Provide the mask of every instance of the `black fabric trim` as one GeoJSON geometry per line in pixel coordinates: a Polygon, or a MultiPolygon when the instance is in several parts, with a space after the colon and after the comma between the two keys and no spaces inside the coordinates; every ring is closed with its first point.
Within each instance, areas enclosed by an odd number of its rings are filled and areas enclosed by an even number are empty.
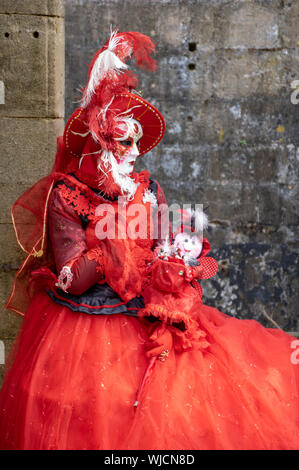
{"type": "Polygon", "coordinates": [[[52,290],[47,290],[48,294],[54,302],[65,306],[76,312],[81,312],[89,314],[104,315],[120,314],[121,313],[130,316],[138,316],[138,310],[144,307],[144,301],[143,297],[136,297],[125,304],[123,302],[120,298],[107,283],[103,284],[96,284],[81,295],[74,295],[63,291],[58,288],[56,292],[52,290]]]}
{"type": "Polygon", "coordinates": [[[105,194],[105,193],[101,191],[100,192],[98,188],[92,188],[92,187],[87,185],[84,181],[80,180],[74,173],[68,173],[68,175],[69,175],[76,179],[83,184],[84,184],[90,188],[96,195],[110,202],[113,202],[117,200],[118,198],[118,196],[117,196],[113,198],[105,194]]]}
{"type": "MultiPolygon", "coordinates": [[[[98,196],[110,202],[115,202],[118,198],[118,196],[117,196],[113,198],[100,191],[96,188],[92,188],[91,186],[85,185],[90,189],[98,196]]],[[[150,178],[149,181],[149,188],[154,194],[157,198],[158,186],[158,185],[156,181],[150,178]]],[[[75,188],[69,185],[63,180],[58,180],[60,181],[57,181],[54,187],[55,187],[60,184],[64,183],[68,187],[73,190],[75,189],[75,188]]],[[[74,173],[70,172],[68,174],[83,184],[87,184],[86,183],[78,178],[74,173]]]]}
{"type": "Polygon", "coordinates": [[[149,186],[149,190],[154,193],[154,194],[157,199],[158,186],[157,182],[155,180],[149,179],[150,183],[149,186]]]}
{"type": "MultiPolygon", "coordinates": [[[[80,218],[83,229],[85,230],[88,225],[90,221],[88,217],[88,215],[84,215],[80,214],[79,217],[80,218]]],[[[58,187],[64,184],[68,188],[73,191],[76,189],[71,185],[67,183],[67,182],[63,180],[58,180],[54,186],[54,188],[58,187]]],[[[80,194],[84,196],[84,193],[80,192],[80,194]]],[[[69,173],[70,175],[75,177],[73,174],[69,173]]],[[[72,206],[74,206],[73,203],[72,206]]],[[[92,189],[91,187],[90,189],[92,189]]]]}

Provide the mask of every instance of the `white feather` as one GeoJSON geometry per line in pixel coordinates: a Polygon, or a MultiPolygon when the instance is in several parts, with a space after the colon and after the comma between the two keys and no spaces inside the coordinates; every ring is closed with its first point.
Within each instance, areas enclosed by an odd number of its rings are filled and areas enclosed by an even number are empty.
{"type": "Polygon", "coordinates": [[[155,195],[151,191],[147,189],[144,193],[143,198],[143,202],[145,203],[150,202],[150,203],[153,208],[156,207],[157,207],[157,200],[155,195]]]}
{"type": "Polygon", "coordinates": [[[122,42],[122,36],[116,37],[117,33],[118,30],[116,29],[113,31],[113,33],[111,29],[111,32],[108,46],[108,50],[113,51],[114,51],[117,46],[118,46],[120,42],[122,42]]]}
{"type": "Polygon", "coordinates": [[[198,232],[202,232],[207,228],[209,224],[208,217],[201,209],[192,210],[191,208],[187,208],[185,212],[188,212],[190,216],[190,221],[192,216],[194,218],[195,226],[195,231],[198,232]]]}
{"type": "Polygon", "coordinates": [[[195,224],[195,228],[196,232],[203,232],[208,226],[208,217],[203,211],[197,210],[195,212],[194,210],[195,224]]]}
{"type": "MultiPolygon", "coordinates": [[[[117,162],[111,151],[104,150],[99,158],[103,163],[108,172],[112,172],[112,174],[114,181],[119,187],[121,189],[122,195],[126,197],[127,201],[132,200],[137,189],[137,185],[134,180],[129,176],[131,175],[121,172],[121,166],[117,162]]],[[[102,171],[106,177],[107,175],[102,169],[99,160],[98,165],[98,170],[102,171]]]]}
{"type": "Polygon", "coordinates": [[[103,115],[103,119],[107,118],[106,117],[106,113],[112,103],[114,99],[114,96],[113,96],[109,103],[99,112],[98,117],[99,118],[102,113],[103,115]]]}
{"type": "Polygon", "coordinates": [[[159,244],[157,246],[155,250],[155,253],[157,257],[162,257],[166,256],[167,257],[171,257],[173,254],[173,248],[169,241],[169,239],[167,238],[159,244]]]}
{"type": "Polygon", "coordinates": [[[92,98],[95,93],[97,87],[101,81],[107,73],[120,73],[123,69],[127,69],[128,67],[124,62],[120,60],[118,56],[113,52],[119,44],[123,41],[126,46],[126,42],[120,37],[116,37],[117,29],[111,34],[109,42],[108,48],[99,55],[96,60],[91,71],[89,80],[82,99],[82,107],[86,108],[90,102],[92,98]]]}
{"type": "Polygon", "coordinates": [[[89,131],[85,132],[87,133],[79,133],[72,130],[71,131],[72,134],[81,136],[82,138],[87,137],[87,135],[91,132],[89,131]]]}

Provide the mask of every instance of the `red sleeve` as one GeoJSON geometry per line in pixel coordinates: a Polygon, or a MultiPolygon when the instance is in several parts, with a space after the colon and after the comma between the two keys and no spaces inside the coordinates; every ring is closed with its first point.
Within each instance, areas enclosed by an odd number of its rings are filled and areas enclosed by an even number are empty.
{"type": "Polygon", "coordinates": [[[100,260],[100,249],[96,250],[88,250],[86,244],[85,231],[82,226],[81,220],[71,205],[67,204],[60,192],[58,188],[54,188],[52,192],[49,208],[49,233],[55,260],[58,277],[58,285],[64,290],[72,294],[79,295],[103,278],[103,272],[100,260]]]}

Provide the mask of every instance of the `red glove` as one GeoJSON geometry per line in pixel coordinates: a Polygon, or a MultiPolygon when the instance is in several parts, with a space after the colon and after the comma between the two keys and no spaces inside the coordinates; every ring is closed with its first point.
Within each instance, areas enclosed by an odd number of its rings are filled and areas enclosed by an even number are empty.
{"type": "Polygon", "coordinates": [[[145,355],[149,358],[153,357],[158,356],[165,351],[170,352],[173,345],[173,341],[172,334],[164,323],[158,325],[154,330],[149,339],[151,340],[147,344],[148,349],[145,355]]]}
{"type": "Polygon", "coordinates": [[[195,279],[201,279],[201,278],[203,274],[204,269],[202,265],[198,265],[200,266],[196,266],[192,267],[192,276],[193,276],[192,280],[195,279]]]}

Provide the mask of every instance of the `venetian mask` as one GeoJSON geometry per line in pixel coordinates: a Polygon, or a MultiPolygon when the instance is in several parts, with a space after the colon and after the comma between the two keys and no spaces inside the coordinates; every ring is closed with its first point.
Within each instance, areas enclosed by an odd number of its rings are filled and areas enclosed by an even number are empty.
{"type": "Polygon", "coordinates": [[[116,158],[118,165],[118,169],[119,173],[128,175],[133,172],[136,160],[139,155],[138,145],[143,133],[142,128],[139,122],[130,117],[124,119],[120,123],[118,131],[123,136],[116,138],[118,151],[116,158]]]}

